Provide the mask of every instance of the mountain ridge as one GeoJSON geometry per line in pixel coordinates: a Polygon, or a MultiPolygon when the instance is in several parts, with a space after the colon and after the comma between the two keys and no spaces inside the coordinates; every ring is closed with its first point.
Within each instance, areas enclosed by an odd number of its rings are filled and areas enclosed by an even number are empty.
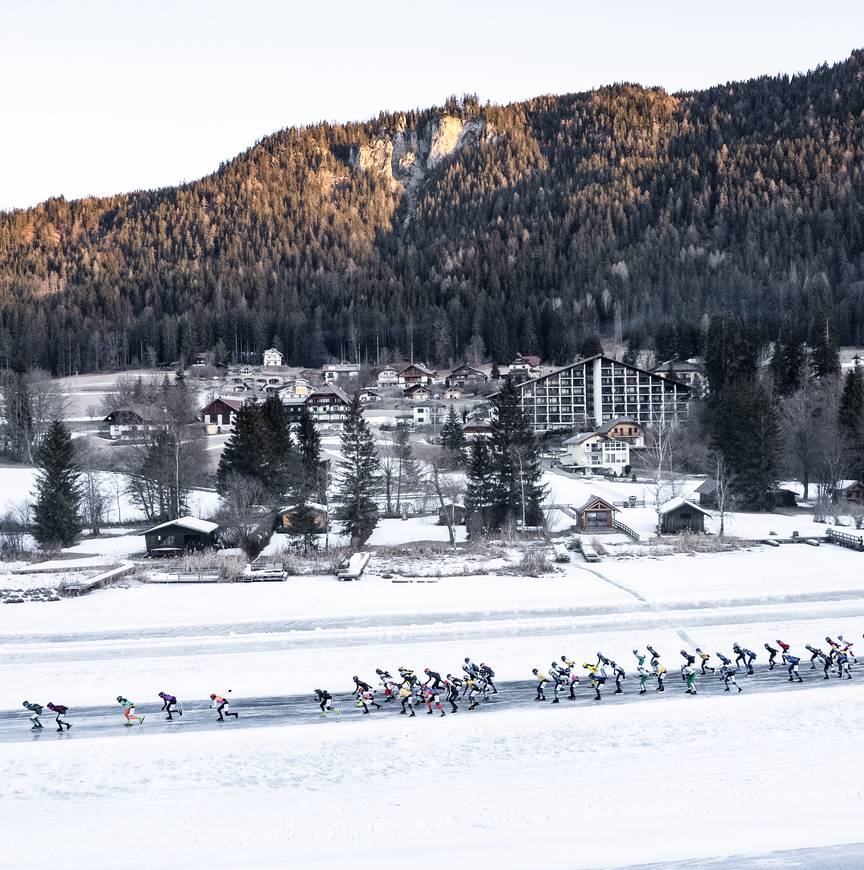
{"type": "Polygon", "coordinates": [[[424,110],[388,113],[366,122],[292,127],[270,134],[205,177],[179,186],[78,200],[50,199],[36,207],[0,214],[0,363],[17,367],[40,365],[60,373],[182,357],[213,348],[224,358],[240,358],[275,343],[292,362],[310,364],[344,354],[375,360],[404,351],[410,341],[424,358],[442,364],[471,354],[503,359],[522,350],[560,362],[596,346],[598,336],[654,344],[659,354],[686,353],[698,345],[706,314],[723,309],[751,321],[766,337],[793,326],[807,338],[820,311],[832,313],[845,340],[857,341],[864,326],[862,249],[864,58],[855,51],[848,60],[793,77],[768,77],[675,94],[628,84],[495,106],[467,97],[424,110]]]}

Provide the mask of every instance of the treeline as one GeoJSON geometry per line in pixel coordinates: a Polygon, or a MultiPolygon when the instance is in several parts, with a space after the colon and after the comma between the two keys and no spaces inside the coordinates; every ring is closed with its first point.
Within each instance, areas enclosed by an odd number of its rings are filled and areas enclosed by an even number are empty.
{"type": "Polygon", "coordinates": [[[209,177],[181,187],[71,202],[53,199],[33,209],[0,215],[0,366],[21,372],[37,366],[58,374],[188,358],[209,349],[224,361],[247,359],[273,344],[295,364],[317,365],[331,356],[374,361],[409,354],[441,366],[465,356],[505,361],[523,351],[560,364],[596,348],[600,337],[656,349],[659,357],[686,356],[705,334],[706,316],[720,312],[747,320],[762,339],[777,338],[788,315],[812,343],[820,311],[833,313],[842,344],[864,340],[864,184],[864,53],[857,51],[843,63],[791,78],[780,75],[678,95],[626,85],[499,106],[481,106],[474,97],[422,112],[383,115],[368,123],[291,128],[266,138],[209,177]],[[426,141],[444,113],[476,123],[479,135],[425,173],[408,195],[381,164],[360,170],[351,154],[376,140],[426,141]]]}

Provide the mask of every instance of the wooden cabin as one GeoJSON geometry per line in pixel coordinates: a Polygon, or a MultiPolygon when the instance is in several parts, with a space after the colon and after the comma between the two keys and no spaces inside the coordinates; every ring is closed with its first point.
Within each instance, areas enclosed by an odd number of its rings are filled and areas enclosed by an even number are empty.
{"type": "Polygon", "coordinates": [[[705,532],[705,518],[712,515],[696,503],[680,497],[676,497],[668,501],[661,506],[659,511],[660,519],[660,534],[675,534],[683,532],[705,532]]]}
{"type": "Polygon", "coordinates": [[[614,529],[614,515],[618,509],[603,498],[596,496],[591,496],[587,502],[577,509],[577,527],[579,532],[606,532],[614,529]]]}
{"type": "Polygon", "coordinates": [[[216,546],[219,527],[216,523],[189,516],[185,516],[156,525],[142,533],[145,537],[147,553],[151,556],[173,556],[204,549],[216,546]]]}
{"type": "MultiPolygon", "coordinates": [[[[292,505],[279,511],[276,516],[275,532],[283,534],[298,534],[297,525],[301,515],[301,505],[292,505]]],[[[325,533],[327,526],[327,508],[323,505],[309,502],[305,506],[311,515],[313,524],[317,533],[325,533]]]]}
{"type": "Polygon", "coordinates": [[[444,507],[439,508],[438,515],[438,525],[465,525],[467,513],[464,505],[460,504],[445,504],[444,507]]]}

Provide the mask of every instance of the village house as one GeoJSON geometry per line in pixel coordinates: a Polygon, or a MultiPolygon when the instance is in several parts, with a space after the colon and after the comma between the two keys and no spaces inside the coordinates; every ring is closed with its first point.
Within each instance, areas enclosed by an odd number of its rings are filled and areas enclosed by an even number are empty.
{"type": "Polygon", "coordinates": [[[339,387],[335,385],[326,385],[311,393],[305,401],[310,413],[316,421],[326,423],[339,423],[343,422],[346,410],[351,401],[350,397],[339,387]]]}
{"type": "Polygon", "coordinates": [[[602,355],[596,355],[516,385],[521,407],[534,431],[539,432],[561,428],[592,431],[608,420],[627,418],[645,426],[660,422],[686,418],[691,394],[689,386],[602,355]]]}
{"type": "Polygon", "coordinates": [[[445,400],[457,400],[463,398],[463,392],[460,388],[456,387],[449,387],[442,393],[442,398],[445,400]]]}
{"type": "Polygon", "coordinates": [[[675,359],[666,361],[654,368],[653,372],[663,377],[672,379],[680,383],[685,384],[691,388],[693,397],[703,398],[707,391],[707,379],[705,373],[704,365],[700,359],[692,358],[684,361],[675,359]]]}
{"type": "MultiPolygon", "coordinates": [[[[282,534],[297,534],[297,522],[302,519],[302,505],[293,505],[281,509],[276,515],[275,532],[282,534]]],[[[321,504],[309,502],[304,507],[311,517],[313,525],[317,533],[324,533],[327,528],[327,508],[321,504]]]]}
{"type": "Polygon", "coordinates": [[[627,418],[618,418],[606,422],[594,430],[596,433],[605,435],[616,440],[625,442],[635,448],[643,448],[645,444],[645,435],[644,428],[637,421],[627,418]]]}
{"type": "Polygon", "coordinates": [[[388,367],[383,369],[377,376],[377,384],[379,388],[388,388],[398,386],[399,382],[399,374],[394,368],[388,367]]]}
{"type": "Polygon", "coordinates": [[[108,424],[108,433],[111,440],[134,441],[143,439],[152,432],[167,428],[165,424],[157,424],[145,420],[141,414],[130,408],[122,408],[111,412],[103,419],[103,423],[108,424]]]}
{"type": "Polygon", "coordinates": [[[451,371],[446,379],[447,386],[457,388],[476,388],[487,382],[487,376],[483,371],[468,364],[464,364],[451,371]]]}
{"type": "Polygon", "coordinates": [[[411,402],[422,401],[430,401],[433,397],[433,392],[429,387],[420,384],[416,384],[405,389],[405,395],[411,402]]]}
{"type": "Polygon", "coordinates": [[[147,553],[151,556],[172,556],[217,546],[219,524],[189,516],[184,516],[179,518],[159,524],[141,533],[145,538],[147,553]]]}
{"type": "Polygon", "coordinates": [[[491,427],[488,423],[476,422],[471,423],[466,423],[463,427],[463,432],[467,440],[477,438],[487,439],[491,438],[492,432],[491,427]]]}
{"type": "Polygon", "coordinates": [[[563,442],[566,452],[561,461],[562,466],[587,473],[611,473],[621,477],[629,471],[630,459],[630,445],[624,441],[619,441],[599,432],[582,433],[567,439],[563,442]]]}
{"type": "Polygon", "coordinates": [[[399,384],[406,387],[431,384],[437,373],[420,364],[412,363],[400,371],[398,377],[399,384]]]}
{"type": "Polygon", "coordinates": [[[379,401],[380,400],[380,396],[377,390],[373,388],[363,388],[358,394],[359,401],[363,404],[367,404],[379,401]]]}
{"type": "Polygon", "coordinates": [[[412,409],[413,413],[413,421],[415,426],[424,426],[429,425],[435,427],[443,425],[446,415],[446,408],[443,404],[436,402],[425,402],[416,406],[412,409]]]}
{"type": "Polygon", "coordinates": [[[691,501],[677,496],[661,505],[658,512],[660,517],[660,534],[675,534],[683,532],[696,532],[703,533],[705,529],[705,518],[712,516],[708,511],[691,501]]]}
{"type": "Polygon", "coordinates": [[[300,423],[302,418],[303,412],[307,405],[308,399],[304,397],[292,396],[284,393],[279,393],[279,397],[286,409],[288,418],[290,424],[295,425],[300,423]]]}
{"type": "Polygon", "coordinates": [[[214,435],[225,431],[233,431],[236,420],[236,416],[243,404],[241,400],[233,398],[220,398],[216,399],[202,409],[201,416],[206,427],[214,427],[214,435]]]}
{"type": "Polygon", "coordinates": [[[283,356],[279,349],[271,348],[263,351],[263,366],[266,368],[282,366],[283,356]]]}
{"type": "Polygon", "coordinates": [[[515,360],[509,366],[509,375],[525,378],[535,378],[539,376],[541,372],[541,361],[539,356],[518,354],[515,360]]]}
{"type": "Polygon", "coordinates": [[[325,364],[322,369],[322,375],[323,379],[326,384],[342,383],[355,380],[359,377],[360,369],[359,365],[347,363],[333,364],[325,364]]]}

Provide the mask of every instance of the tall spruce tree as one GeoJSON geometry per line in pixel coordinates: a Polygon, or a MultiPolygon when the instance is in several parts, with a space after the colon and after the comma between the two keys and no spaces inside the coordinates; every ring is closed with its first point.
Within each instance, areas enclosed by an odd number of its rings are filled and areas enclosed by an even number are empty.
{"type": "Polygon", "coordinates": [[[50,549],[72,545],[83,526],[81,514],[82,491],[80,481],[80,470],[75,462],[73,446],[69,430],[60,421],[55,421],[50,427],[37,451],[36,503],[34,510],[34,536],[43,549],[50,549]]]}
{"type": "Polygon", "coordinates": [[[273,501],[283,501],[291,497],[297,490],[301,483],[300,461],[294,446],[288,409],[278,396],[271,395],[261,404],[259,412],[259,424],[261,428],[261,455],[258,476],[273,501]]]}
{"type": "Polygon", "coordinates": [[[821,312],[817,322],[814,338],[811,362],[814,375],[819,378],[836,377],[840,372],[839,347],[836,329],[829,311],[826,309],[821,312]]]}
{"type": "Polygon", "coordinates": [[[519,394],[512,382],[508,379],[500,391],[492,400],[494,412],[491,427],[491,450],[495,472],[494,501],[492,512],[492,524],[495,529],[507,524],[524,521],[525,525],[540,525],[543,519],[541,504],[546,491],[542,483],[539,446],[526,416],[521,409],[519,394]]]}
{"type": "Polygon", "coordinates": [[[357,549],[368,539],[377,524],[378,512],[375,497],[379,488],[379,464],[373,436],[363,415],[359,397],[355,394],[346,411],[341,434],[341,458],[338,463],[337,485],[333,500],[336,506],[334,513],[336,520],[340,522],[342,532],[350,536],[352,549],[357,549]]]}
{"type": "Polygon", "coordinates": [[[264,435],[260,420],[260,406],[252,401],[241,406],[236,415],[234,429],[227,441],[221,455],[217,470],[217,489],[223,495],[233,474],[259,480],[264,447],[264,435]]]}
{"type": "Polygon", "coordinates": [[[771,361],[771,367],[775,394],[781,397],[789,396],[801,388],[804,379],[805,369],[805,357],[802,341],[796,336],[792,335],[778,341],[775,346],[771,361]]]}
{"type": "Polygon", "coordinates": [[[468,447],[465,505],[467,515],[466,522],[470,536],[482,535],[490,528],[496,493],[495,486],[495,469],[489,444],[486,439],[478,437],[470,441],[468,447]]]}
{"type": "Polygon", "coordinates": [[[447,463],[450,468],[459,468],[465,463],[465,451],[467,443],[461,418],[451,403],[448,410],[448,414],[441,431],[441,444],[447,456],[447,463]]]}
{"type": "Polygon", "coordinates": [[[850,471],[856,478],[860,478],[864,470],[864,369],[857,361],[855,367],[846,373],[837,416],[838,428],[846,449],[850,471]]]}
{"type": "Polygon", "coordinates": [[[296,434],[297,446],[302,475],[302,488],[305,498],[314,501],[323,501],[322,492],[327,483],[322,478],[320,452],[320,435],[314,420],[308,408],[304,406],[296,434]]]}
{"type": "Polygon", "coordinates": [[[320,463],[320,436],[313,418],[308,409],[304,407],[296,435],[300,466],[300,484],[298,490],[298,503],[293,528],[297,533],[302,535],[307,548],[314,546],[315,536],[321,531],[315,524],[316,512],[310,503],[326,504],[326,482],[322,478],[322,471],[320,463]]]}
{"type": "Polygon", "coordinates": [[[397,513],[401,508],[401,498],[403,494],[414,492],[418,489],[420,482],[420,473],[410,440],[410,430],[407,424],[401,421],[397,424],[394,442],[394,447],[396,458],[396,507],[397,513]]]}

